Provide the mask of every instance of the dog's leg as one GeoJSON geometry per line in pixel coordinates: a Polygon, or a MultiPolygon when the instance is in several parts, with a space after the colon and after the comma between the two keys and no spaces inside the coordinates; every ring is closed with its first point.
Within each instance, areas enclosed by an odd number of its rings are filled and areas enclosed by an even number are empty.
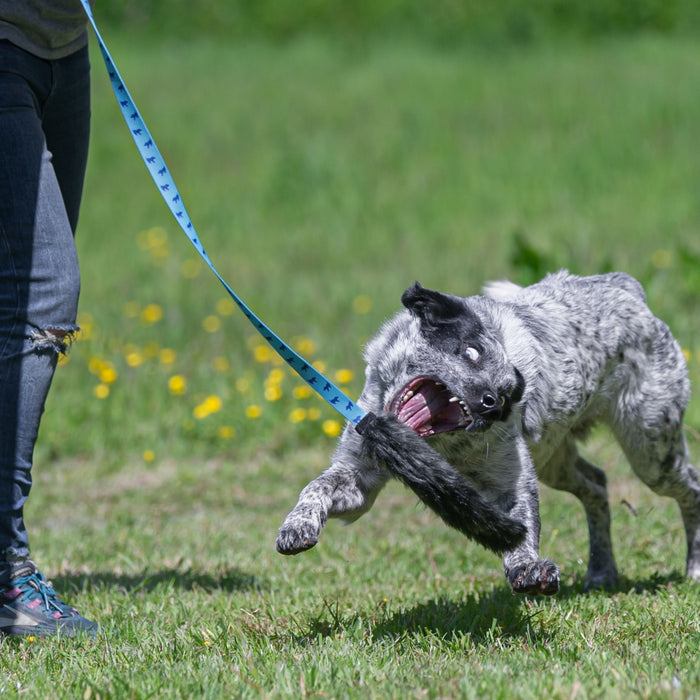
{"type": "Polygon", "coordinates": [[[341,517],[348,521],[353,521],[370,509],[376,497],[389,478],[389,474],[371,461],[360,457],[360,440],[353,426],[348,426],[340,441],[331,466],[302,490],[295,508],[288,514],[279,530],[276,543],[277,551],[283,554],[295,554],[309,549],[317,544],[319,535],[329,517],[341,517]]]}
{"type": "Polygon", "coordinates": [[[559,571],[555,563],[548,559],[539,558],[540,521],[539,512],[539,497],[537,481],[531,457],[524,439],[518,436],[511,444],[516,453],[513,457],[519,464],[519,473],[514,494],[515,503],[509,511],[509,516],[522,522],[528,529],[523,541],[518,547],[504,554],[503,563],[506,577],[514,593],[552,595],[559,590],[559,571]]]}
{"type": "Polygon", "coordinates": [[[687,542],[686,575],[693,580],[700,581],[700,485],[697,469],[689,463],[686,441],[679,425],[676,435],[669,441],[658,435],[654,436],[635,434],[633,439],[626,439],[622,434],[618,437],[634,471],[655,493],[675,499],[679,506],[685,529],[687,542]]]}
{"type": "Polygon", "coordinates": [[[613,552],[610,529],[610,513],[605,474],[602,470],[588,462],[579,455],[575,443],[571,440],[565,440],[540,471],[539,478],[550,487],[573,494],[580,500],[586,513],[589,535],[589,557],[585,585],[585,589],[612,588],[618,584],[618,573],[613,552]]]}

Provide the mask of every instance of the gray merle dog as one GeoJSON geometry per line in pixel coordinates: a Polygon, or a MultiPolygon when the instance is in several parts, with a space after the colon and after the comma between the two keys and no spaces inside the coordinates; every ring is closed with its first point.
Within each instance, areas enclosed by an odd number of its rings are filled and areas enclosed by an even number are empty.
{"type": "Polygon", "coordinates": [[[401,298],[406,309],[387,322],[366,349],[366,383],[358,403],[370,413],[358,427],[347,425],[329,468],[302,490],[298,502],[278,531],[277,550],[290,555],[314,547],[328,516],[353,521],[369,509],[388,478],[398,477],[450,525],[491,549],[502,552],[506,578],[515,592],[553,594],[559,589],[559,573],[555,564],[539,555],[540,527],[537,480],[578,496],[586,512],[590,541],[586,587],[611,587],[619,580],[610,537],[610,516],[604,472],[578,455],[576,443],[598,422],[608,424],[638,477],[657,493],[677,499],[687,535],[687,576],[700,581],[700,488],[696,469],[690,465],[681,421],[690,395],[685,359],[667,326],[649,311],[641,284],[623,272],[581,278],[562,271],[524,289],[504,281],[488,285],[483,296],[457,297],[425,289],[416,283],[401,298]]]}

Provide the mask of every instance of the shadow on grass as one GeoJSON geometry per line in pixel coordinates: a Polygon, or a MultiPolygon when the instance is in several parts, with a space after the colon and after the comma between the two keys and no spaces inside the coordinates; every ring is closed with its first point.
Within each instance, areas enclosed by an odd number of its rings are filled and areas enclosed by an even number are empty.
{"type": "Polygon", "coordinates": [[[153,572],[147,571],[137,574],[116,574],[112,572],[96,572],[88,574],[81,573],[60,575],[52,577],[55,590],[62,591],[92,589],[99,590],[118,589],[129,594],[159,590],[176,589],[182,591],[200,590],[204,592],[219,590],[225,591],[260,590],[266,585],[257,577],[235,568],[218,570],[213,573],[188,569],[166,569],[153,572]]]}

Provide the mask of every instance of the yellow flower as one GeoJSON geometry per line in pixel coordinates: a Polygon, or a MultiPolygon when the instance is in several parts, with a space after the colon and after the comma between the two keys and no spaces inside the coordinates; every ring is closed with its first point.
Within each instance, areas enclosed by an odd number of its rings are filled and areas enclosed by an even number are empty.
{"type": "Polygon", "coordinates": [[[153,303],[147,305],[141,310],[140,315],[143,322],[150,324],[155,323],[161,320],[163,316],[163,312],[162,307],[157,304],[153,303]]]}
{"type": "Polygon", "coordinates": [[[219,315],[224,316],[230,315],[234,312],[236,308],[236,304],[232,299],[228,297],[224,297],[216,303],[216,310],[219,315]]]}
{"type": "Polygon", "coordinates": [[[153,450],[147,449],[143,451],[142,456],[143,460],[148,463],[153,462],[155,458],[155,453],[153,450]]]}
{"type": "Polygon", "coordinates": [[[314,341],[306,337],[300,336],[293,340],[292,344],[294,348],[299,354],[304,355],[309,355],[314,353],[316,349],[314,341]]]}
{"type": "Polygon", "coordinates": [[[185,393],[187,384],[186,379],[183,375],[177,374],[170,377],[168,381],[168,388],[171,394],[176,395],[181,395],[185,393]]]}
{"type": "Polygon", "coordinates": [[[668,250],[660,249],[655,251],[652,255],[651,261],[653,266],[658,269],[664,269],[670,267],[672,262],[672,258],[671,254],[668,250]]]}
{"type": "Polygon", "coordinates": [[[356,313],[360,314],[364,314],[369,312],[373,308],[373,303],[370,297],[366,295],[360,295],[354,299],[353,304],[353,308],[356,313]]]}
{"type": "Polygon", "coordinates": [[[199,260],[190,258],[184,261],[181,266],[181,272],[183,277],[187,279],[193,279],[197,277],[200,273],[201,269],[201,264],[199,260]]]}
{"type": "Polygon", "coordinates": [[[261,363],[267,363],[271,361],[274,355],[274,353],[270,347],[262,344],[259,344],[254,347],[253,351],[253,355],[256,362],[261,363]]]}
{"type": "Polygon", "coordinates": [[[324,421],[322,425],[322,429],[325,434],[330,437],[335,437],[339,435],[342,430],[341,424],[335,420],[329,419],[324,421]]]}
{"type": "Polygon", "coordinates": [[[143,355],[139,351],[134,350],[127,353],[125,357],[125,360],[128,366],[134,368],[139,366],[143,363],[144,359],[143,355]]]}
{"type": "Polygon", "coordinates": [[[243,377],[236,380],[235,385],[236,390],[240,393],[247,393],[250,388],[250,380],[244,377],[243,377]]]}
{"type": "Polygon", "coordinates": [[[129,301],[124,304],[123,311],[125,317],[130,318],[135,318],[139,316],[141,312],[140,304],[136,301],[129,301]]]}
{"type": "Polygon", "coordinates": [[[262,408],[256,404],[252,404],[247,407],[245,412],[247,417],[250,419],[255,419],[259,418],[262,414],[262,408]]]}
{"type": "Polygon", "coordinates": [[[684,348],[682,351],[685,357],[687,363],[689,363],[690,362],[692,358],[692,354],[690,350],[684,348]]]}
{"type": "Polygon", "coordinates": [[[312,421],[317,421],[320,419],[321,415],[321,410],[318,408],[313,407],[315,408],[309,408],[308,411],[308,419],[312,421]]]}
{"type": "Polygon", "coordinates": [[[266,400],[272,402],[279,400],[282,397],[283,393],[279,385],[275,384],[271,384],[265,387],[264,395],[266,400]]]}
{"type": "Polygon", "coordinates": [[[293,423],[297,423],[301,422],[306,419],[307,415],[307,410],[303,408],[297,408],[292,410],[289,416],[289,420],[293,423]]]}
{"type": "Polygon", "coordinates": [[[203,402],[196,406],[193,412],[194,418],[201,419],[208,417],[208,416],[221,410],[223,403],[220,397],[215,395],[210,395],[205,398],[203,402]]]}
{"type": "Polygon", "coordinates": [[[175,362],[177,357],[176,353],[173,349],[167,348],[162,348],[158,353],[159,362],[164,365],[169,365],[175,362]]]}
{"type": "Polygon", "coordinates": [[[267,386],[281,383],[284,379],[285,375],[284,371],[278,368],[274,368],[276,369],[271,370],[266,379],[265,383],[267,386]]]}
{"type": "Polygon", "coordinates": [[[144,348],[144,354],[149,358],[153,358],[159,355],[160,349],[160,344],[156,341],[149,341],[144,348]]]}
{"type": "Polygon", "coordinates": [[[335,372],[335,378],[338,383],[342,384],[346,384],[352,381],[354,377],[352,370],[346,369],[340,369],[335,372]]]}
{"type": "Polygon", "coordinates": [[[213,315],[209,315],[203,320],[202,325],[203,329],[208,333],[214,333],[219,331],[221,327],[221,322],[218,316],[213,315]]]}
{"type": "Polygon", "coordinates": [[[230,363],[227,357],[222,356],[218,356],[213,359],[211,363],[214,370],[218,372],[223,373],[227,372],[230,368],[230,363]]]}
{"type": "Polygon", "coordinates": [[[231,426],[220,426],[218,430],[218,436],[223,439],[231,439],[235,434],[235,428],[231,426]]]}
{"type": "Polygon", "coordinates": [[[322,374],[326,372],[327,366],[325,362],[320,360],[318,360],[312,363],[313,367],[317,370],[322,374]]]}
{"type": "Polygon", "coordinates": [[[307,384],[296,386],[293,390],[293,396],[297,399],[304,399],[308,398],[314,394],[313,390],[307,384]]]}
{"type": "Polygon", "coordinates": [[[93,375],[98,375],[105,366],[105,361],[101,358],[97,356],[94,356],[89,359],[88,364],[88,369],[93,375]]]}
{"type": "Polygon", "coordinates": [[[108,385],[101,383],[94,387],[93,392],[94,396],[99,399],[104,399],[108,397],[110,392],[110,389],[108,385]]]}
{"type": "Polygon", "coordinates": [[[111,384],[115,382],[118,378],[118,374],[115,368],[110,363],[106,363],[100,370],[98,374],[99,380],[104,384],[111,384]]]}

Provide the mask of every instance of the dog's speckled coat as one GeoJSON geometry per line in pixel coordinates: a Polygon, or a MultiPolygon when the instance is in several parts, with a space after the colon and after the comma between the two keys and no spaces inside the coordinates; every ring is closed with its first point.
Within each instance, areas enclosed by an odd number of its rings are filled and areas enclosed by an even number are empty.
{"type": "Polygon", "coordinates": [[[586,583],[591,587],[614,586],[619,578],[610,537],[610,515],[604,473],[578,455],[576,444],[596,422],[609,426],[638,477],[657,493],[677,499],[687,534],[687,576],[700,581],[700,488],[696,469],[690,465],[681,421],[690,395],[684,355],[665,324],[649,311],[640,283],[622,272],[583,278],[562,271],[524,289],[503,281],[486,286],[485,295],[460,298],[413,286],[402,297],[406,309],[387,322],[366,349],[366,383],[358,404],[377,415],[364,439],[351,425],[345,428],[330,467],[302,490],[298,503],[280,527],[276,549],[288,555],[313,547],[328,516],[354,520],[369,509],[389,477],[398,476],[450,524],[491,548],[503,551],[506,577],[516,592],[555,594],[560,581],[556,565],[539,555],[539,516],[537,478],[552,487],[572,493],[580,499],[586,511],[591,541],[586,583]],[[494,516],[495,530],[484,532],[489,508],[494,516]],[[473,508],[473,517],[460,522],[459,511],[473,508]],[[415,459],[399,459],[410,450],[415,459]]]}

